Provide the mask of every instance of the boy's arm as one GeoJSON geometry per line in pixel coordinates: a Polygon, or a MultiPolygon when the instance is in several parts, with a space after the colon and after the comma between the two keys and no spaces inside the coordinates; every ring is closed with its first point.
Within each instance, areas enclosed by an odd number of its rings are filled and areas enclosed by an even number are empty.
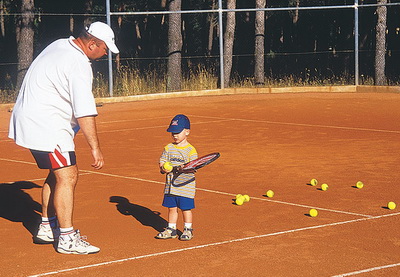
{"type": "Polygon", "coordinates": [[[160,173],[163,174],[171,172],[173,170],[168,170],[168,166],[165,167],[166,163],[170,163],[168,161],[168,152],[166,148],[167,147],[165,147],[161,155],[159,163],[160,173]]]}

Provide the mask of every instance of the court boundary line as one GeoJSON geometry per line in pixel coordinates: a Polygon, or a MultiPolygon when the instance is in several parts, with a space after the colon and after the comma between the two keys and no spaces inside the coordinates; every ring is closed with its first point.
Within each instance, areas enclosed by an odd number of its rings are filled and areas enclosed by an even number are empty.
{"type": "MultiPolygon", "coordinates": [[[[368,218],[372,218],[375,216],[350,212],[325,208],[313,206],[288,202],[276,200],[260,198],[256,197],[252,197],[250,198],[254,199],[282,204],[300,207],[309,208],[315,208],[321,210],[337,213],[345,214],[364,217],[368,218]]],[[[112,174],[87,170],[81,170],[79,171],[85,172],[89,172],[95,174],[119,178],[135,180],[140,181],[153,183],[160,184],[164,185],[166,183],[163,182],[145,179],[141,178],[125,176],[121,175],[112,174]]],[[[196,190],[200,190],[202,191],[209,192],[217,194],[229,195],[230,196],[235,196],[235,194],[213,190],[196,187],[196,190]]]]}
{"type": "Polygon", "coordinates": [[[328,125],[311,124],[303,123],[283,122],[275,121],[261,120],[251,119],[229,118],[219,117],[203,116],[195,115],[191,114],[193,115],[187,115],[191,117],[196,117],[214,119],[239,121],[250,122],[265,123],[270,124],[289,125],[293,126],[312,127],[322,128],[339,129],[347,130],[366,131],[375,132],[400,134],[400,131],[393,130],[375,129],[371,128],[351,127],[342,126],[328,125]]]}
{"type": "MultiPolygon", "coordinates": [[[[307,208],[313,208],[330,212],[345,214],[364,217],[369,218],[373,218],[374,216],[338,210],[319,207],[308,205],[294,203],[283,201],[277,200],[267,199],[256,197],[250,197],[254,199],[271,202],[281,204],[307,208]]],[[[125,179],[134,180],[144,182],[159,184],[164,185],[165,183],[163,182],[151,180],[130,176],[126,176],[108,173],[102,172],[95,172],[97,171],[79,169],[80,172],[106,176],[125,179]]],[[[235,194],[197,187],[195,188],[198,190],[217,194],[221,194],[231,196],[235,196],[235,194]]],[[[36,165],[35,163],[9,159],[0,158],[0,160],[11,162],[19,163],[23,163],[32,165],[36,165]]]]}
{"type": "MultiPolygon", "coordinates": [[[[167,124],[165,125],[152,126],[142,127],[126,128],[122,129],[112,130],[98,130],[97,132],[98,134],[107,133],[120,132],[138,130],[142,130],[160,128],[167,128],[168,126],[167,124]]],[[[232,119],[222,119],[220,120],[216,120],[212,121],[191,123],[191,125],[206,124],[212,123],[216,123],[230,121],[236,121],[232,119]]]]}
{"type": "MultiPolygon", "coordinates": [[[[346,127],[323,125],[319,125],[285,122],[263,121],[239,119],[229,119],[221,121],[246,121],[263,122],[269,124],[276,124],[298,126],[312,127],[329,128],[376,132],[387,133],[400,133],[400,131],[374,129],[351,127],[346,127]]],[[[202,246],[202,245],[180,249],[134,257],[121,260],[127,261],[159,256],[160,255],[203,248],[204,247],[210,247],[218,245],[243,241],[251,239],[255,239],[260,236],[251,237],[231,240],[232,241],[224,241],[202,246]]],[[[361,221],[389,216],[394,216],[399,213],[393,213],[379,216],[372,216],[355,214],[353,215],[365,216],[365,218],[333,223],[334,226],[361,221]]],[[[399,264],[388,265],[346,273],[336,276],[348,276],[381,269],[398,266],[399,264]]],[[[314,229],[327,227],[331,224],[325,224],[323,225],[315,226],[315,228],[311,227],[307,227],[284,231],[284,234],[288,233],[304,231],[308,230],[308,228],[314,229]]],[[[140,181],[157,183],[158,184],[165,184],[162,182],[158,182],[139,178],[115,175],[114,177],[132,179],[140,181]]],[[[291,205],[292,204],[276,200],[253,197],[253,199],[274,202],[280,202],[291,205]]],[[[198,188],[200,190],[229,195],[235,195],[233,194],[198,188]]],[[[261,238],[277,235],[281,235],[280,232],[275,233],[260,235],[261,238]]],[[[88,170],[85,174],[98,173],[93,171],[88,170]]],[[[79,269],[87,268],[87,265],[82,267],[76,267],[79,269]]],[[[308,207],[304,205],[294,204],[292,205],[308,207]]],[[[112,264],[117,263],[117,261],[111,261],[112,264]]],[[[110,264],[107,261],[104,265],[110,264]]],[[[32,275],[35,276],[45,276],[43,275],[32,275]]],[[[131,131],[136,129],[127,129],[131,131]]],[[[61,273],[60,271],[53,274],[61,273]]],[[[79,171],[85,172],[85,170],[81,170],[79,171]]],[[[158,128],[159,126],[154,126],[158,128]]]]}
{"type": "Polygon", "coordinates": [[[374,271],[379,270],[390,268],[400,266],[400,263],[396,263],[394,264],[393,264],[381,266],[374,267],[361,270],[357,271],[350,272],[337,275],[331,276],[334,277],[341,277],[357,275],[359,274],[366,273],[374,271]]]}
{"type": "Polygon", "coordinates": [[[163,255],[176,253],[181,252],[222,245],[256,239],[282,235],[311,230],[353,223],[364,221],[384,218],[393,216],[400,215],[400,212],[384,215],[376,216],[368,218],[362,218],[319,225],[299,228],[271,233],[241,238],[200,245],[189,247],[165,251],[126,258],[82,266],[64,269],[33,275],[27,277],[36,277],[52,275],[84,269],[92,268],[131,261],[136,260],[147,258],[155,257],[163,255]]]}

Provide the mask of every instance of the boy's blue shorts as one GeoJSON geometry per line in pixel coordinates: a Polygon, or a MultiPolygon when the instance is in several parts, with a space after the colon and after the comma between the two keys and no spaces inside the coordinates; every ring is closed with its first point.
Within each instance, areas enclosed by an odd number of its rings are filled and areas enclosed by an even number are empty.
{"type": "Polygon", "coordinates": [[[194,199],[180,196],[170,195],[164,195],[164,199],[162,205],[162,206],[170,208],[177,207],[182,210],[190,210],[195,208],[194,201],[194,199]]]}

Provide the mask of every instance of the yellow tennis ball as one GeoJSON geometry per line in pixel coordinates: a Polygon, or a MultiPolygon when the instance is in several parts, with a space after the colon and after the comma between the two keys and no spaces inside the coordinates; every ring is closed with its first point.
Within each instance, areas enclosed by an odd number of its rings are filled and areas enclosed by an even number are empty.
{"type": "Polygon", "coordinates": [[[243,205],[244,201],[244,197],[242,196],[243,197],[238,197],[235,201],[236,205],[240,205],[238,206],[243,205]]]}
{"type": "Polygon", "coordinates": [[[318,211],[315,209],[310,209],[309,214],[311,217],[316,217],[318,215],[318,211]]]}
{"type": "Polygon", "coordinates": [[[389,208],[387,209],[394,210],[396,207],[396,203],[394,202],[388,202],[387,207],[389,208]]]}
{"type": "Polygon", "coordinates": [[[243,197],[243,195],[241,194],[237,194],[235,199],[237,199],[241,197],[243,197]]]}
{"type": "Polygon", "coordinates": [[[318,183],[317,179],[311,179],[310,183],[312,186],[316,186],[318,183]]]}
{"type": "Polygon", "coordinates": [[[329,186],[326,184],[322,184],[321,186],[321,190],[325,191],[328,190],[329,186]]]}
{"type": "Polygon", "coordinates": [[[249,202],[250,200],[250,199],[249,195],[243,195],[244,201],[245,202],[249,202]]]}
{"type": "Polygon", "coordinates": [[[266,196],[270,198],[272,198],[274,195],[274,191],[270,190],[269,189],[266,193],[266,196]]]}
{"type": "Polygon", "coordinates": [[[363,182],[359,181],[356,183],[356,187],[360,189],[363,188],[364,185],[363,182]]]}
{"type": "Polygon", "coordinates": [[[164,170],[168,172],[172,171],[173,169],[173,167],[171,163],[169,162],[165,162],[163,165],[164,170]]]}

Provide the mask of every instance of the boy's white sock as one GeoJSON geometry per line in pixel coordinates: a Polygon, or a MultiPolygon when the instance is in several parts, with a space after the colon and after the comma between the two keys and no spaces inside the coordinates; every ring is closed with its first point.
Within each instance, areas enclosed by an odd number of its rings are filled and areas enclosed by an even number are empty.
{"type": "Polygon", "coordinates": [[[192,223],[186,223],[185,221],[184,226],[184,228],[191,229],[192,227],[192,223]]]}
{"type": "Polygon", "coordinates": [[[168,227],[174,229],[176,229],[176,223],[168,223],[168,227]]]}

